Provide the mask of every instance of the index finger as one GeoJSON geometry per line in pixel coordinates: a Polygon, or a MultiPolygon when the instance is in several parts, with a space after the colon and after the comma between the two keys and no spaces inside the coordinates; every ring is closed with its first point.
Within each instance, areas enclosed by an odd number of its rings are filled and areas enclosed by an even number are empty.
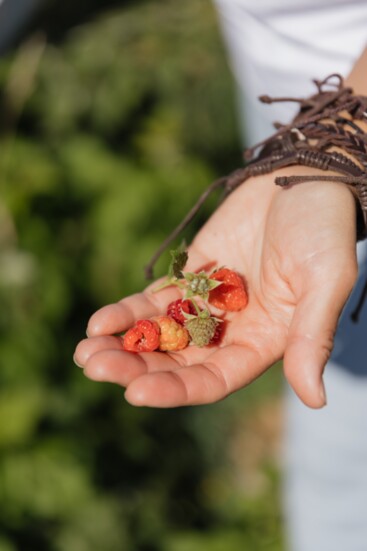
{"type": "Polygon", "coordinates": [[[170,302],[176,300],[181,297],[180,291],[176,288],[167,288],[155,294],[149,289],[141,293],[137,293],[129,296],[116,303],[104,306],[92,315],[88,323],[87,330],[88,337],[106,335],[112,335],[126,330],[133,325],[139,319],[146,319],[163,313],[170,302]]]}

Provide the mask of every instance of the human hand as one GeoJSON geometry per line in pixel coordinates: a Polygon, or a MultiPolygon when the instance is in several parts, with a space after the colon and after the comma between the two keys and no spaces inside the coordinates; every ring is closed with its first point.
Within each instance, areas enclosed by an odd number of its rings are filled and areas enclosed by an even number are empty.
{"type": "MultiPolygon", "coordinates": [[[[125,398],[132,404],[159,407],[170,407],[214,402],[247,385],[280,359],[284,357],[284,372],[291,386],[305,404],[313,408],[323,407],[325,400],[322,373],[333,346],[333,339],[339,316],[357,278],[357,267],[355,251],[355,203],[351,193],[344,184],[312,182],[282,189],[274,185],[274,176],[305,173],[305,167],[291,167],[272,174],[251,179],[234,191],[217,210],[198,234],[189,249],[189,261],[185,269],[196,271],[214,262],[219,266],[225,265],[244,275],[248,286],[249,304],[244,310],[227,314],[228,325],[220,345],[201,348],[190,346],[181,351],[169,353],[153,352],[137,354],[123,351],[121,338],[114,336],[130,327],[136,320],[164,313],[169,302],[181,297],[178,288],[168,288],[153,294],[151,285],[144,292],[126,298],[116,304],[105,306],[92,316],[88,325],[88,338],[79,343],[74,356],[77,364],[84,368],[85,375],[91,379],[116,383],[126,388],[125,398]]],[[[307,169],[307,174],[322,174],[317,169],[307,169]]]]}

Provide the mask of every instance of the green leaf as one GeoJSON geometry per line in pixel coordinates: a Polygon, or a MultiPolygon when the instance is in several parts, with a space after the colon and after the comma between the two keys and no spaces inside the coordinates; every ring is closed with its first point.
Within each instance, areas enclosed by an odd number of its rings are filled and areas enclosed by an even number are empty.
{"type": "Polygon", "coordinates": [[[182,270],[183,270],[187,262],[188,257],[188,253],[186,247],[186,243],[182,242],[180,246],[177,249],[169,251],[172,257],[168,272],[168,277],[171,279],[175,278],[180,279],[184,277],[182,270]]]}

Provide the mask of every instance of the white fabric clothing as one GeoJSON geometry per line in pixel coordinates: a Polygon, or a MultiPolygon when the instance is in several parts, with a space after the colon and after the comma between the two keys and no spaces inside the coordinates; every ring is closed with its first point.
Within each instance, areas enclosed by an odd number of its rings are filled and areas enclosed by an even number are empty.
{"type": "MultiPolygon", "coordinates": [[[[287,392],[286,454],[284,505],[285,509],[289,551],[367,551],[367,304],[358,325],[352,323],[349,316],[358,299],[367,274],[367,243],[358,243],[357,249],[360,271],[360,277],[342,316],[337,333],[334,351],[325,373],[325,382],[329,405],[321,410],[313,411],[302,404],[292,391],[287,392]]],[[[229,59],[238,87],[239,105],[246,144],[251,145],[270,135],[273,130],[271,121],[290,122],[298,105],[278,103],[263,106],[257,99],[259,95],[304,97],[316,91],[311,79],[322,79],[335,71],[346,77],[367,43],[367,0],[214,0],[229,54],[229,59]]]]}
{"type": "Polygon", "coordinates": [[[312,410],[304,406],[292,391],[287,391],[286,431],[285,440],[284,505],[289,551],[366,551],[367,547],[367,352],[366,330],[367,326],[367,305],[364,305],[358,325],[351,322],[350,315],[359,298],[367,275],[366,262],[367,247],[365,242],[358,244],[357,251],[361,275],[343,313],[338,330],[332,359],[326,367],[324,378],[329,404],[321,410],[312,410]]]}
{"type": "Polygon", "coordinates": [[[247,144],[256,142],[269,135],[272,121],[287,122],[297,107],[292,104],[274,104],[270,106],[259,103],[257,97],[263,94],[306,96],[315,91],[311,79],[324,77],[331,72],[337,72],[346,75],[367,43],[367,0],[257,0],[215,0],[220,23],[230,56],[229,61],[238,85],[241,108],[243,113],[242,122],[247,131],[247,144]]]}

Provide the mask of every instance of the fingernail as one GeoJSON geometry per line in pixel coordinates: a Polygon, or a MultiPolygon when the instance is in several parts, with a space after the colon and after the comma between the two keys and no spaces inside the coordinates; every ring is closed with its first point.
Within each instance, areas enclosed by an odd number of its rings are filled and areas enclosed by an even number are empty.
{"type": "Polygon", "coordinates": [[[77,367],[82,368],[83,366],[76,361],[75,357],[74,355],[73,360],[77,367]]]}
{"type": "Polygon", "coordinates": [[[321,381],[320,392],[320,396],[322,400],[323,406],[326,406],[327,402],[327,400],[325,388],[323,381],[321,381]]]}

